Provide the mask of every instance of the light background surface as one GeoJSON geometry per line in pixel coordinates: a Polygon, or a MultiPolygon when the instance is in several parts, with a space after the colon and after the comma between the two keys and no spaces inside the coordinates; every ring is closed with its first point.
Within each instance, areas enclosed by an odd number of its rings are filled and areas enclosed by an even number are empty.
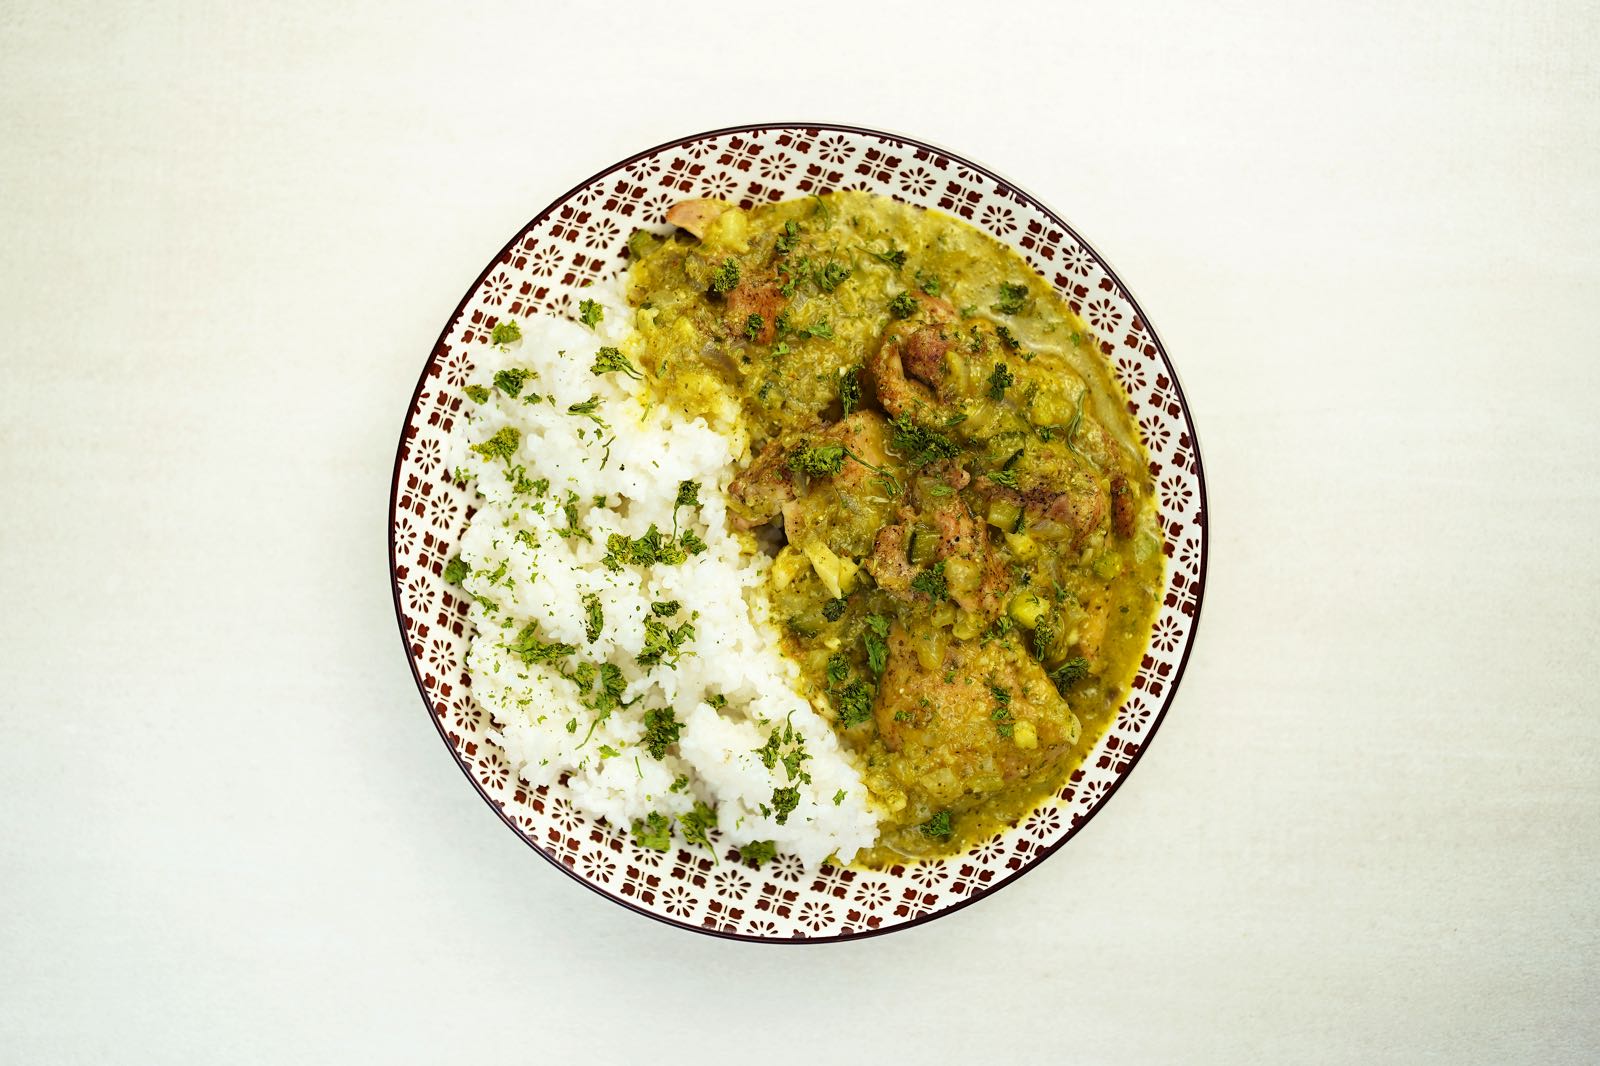
{"type": "Polygon", "coordinates": [[[851,1062],[1586,1062],[1600,1056],[1599,564],[1600,14],[1593,4],[1011,4],[969,8],[862,4],[655,6],[0,4],[0,876],[0,1058],[8,1062],[851,1062]],[[590,895],[519,843],[474,794],[431,728],[405,665],[386,578],[385,515],[395,439],[421,361],[460,295],[502,243],[566,187],[638,149],[704,128],[795,118],[899,129],[992,165],[1055,207],[1107,256],[1141,299],[1178,367],[1199,428],[1211,499],[1211,571],[1198,643],[1173,711],[1127,786],[1068,848],[1000,895],[928,926],[854,944],[793,948],[724,943],[658,925],[590,895]]]}

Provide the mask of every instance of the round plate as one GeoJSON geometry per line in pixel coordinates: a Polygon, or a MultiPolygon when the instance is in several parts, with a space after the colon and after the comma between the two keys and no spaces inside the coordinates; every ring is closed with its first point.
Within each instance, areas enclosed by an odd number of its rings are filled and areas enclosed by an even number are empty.
{"type": "Polygon", "coordinates": [[[1050,209],[983,166],[907,137],[851,127],[787,124],[720,129],[647,149],[577,185],[536,216],[496,255],[463,298],[428,357],[405,418],[396,461],[390,511],[390,562],[396,612],[413,674],[437,729],[467,777],[507,825],[559,869],[623,906],[673,925],[722,936],[762,941],[833,940],[874,935],[924,922],[991,894],[1040,863],[1081,829],[1127,777],[1170,706],[1195,637],[1204,586],[1207,543],[1204,479],[1194,428],[1166,352],[1134,299],[1100,255],[1050,209]],[[751,205],[840,189],[864,189],[962,218],[1019,251],[1089,324],[1124,388],[1143,433],[1159,498],[1167,561],[1165,594],[1147,654],[1113,725],[1059,794],[1005,833],[958,857],[873,871],[827,868],[808,874],[794,858],[782,855],[759,870],[681,848],[665,854],[639,848],[622,832],[574,810],[562,788],[528,788],[488,738],[489,716],[473,702],[464,665],[468,642],[467,601],[441,577],[473,509],[473,493],[446,470],[450,435],[465,431],[462,391],[474,359],[497,321],[543,312],[570,313],[583,285],[624,265],[627,235],[640,226],[663,230],[666,207],[685,197],[716,197],[751,205]]]}

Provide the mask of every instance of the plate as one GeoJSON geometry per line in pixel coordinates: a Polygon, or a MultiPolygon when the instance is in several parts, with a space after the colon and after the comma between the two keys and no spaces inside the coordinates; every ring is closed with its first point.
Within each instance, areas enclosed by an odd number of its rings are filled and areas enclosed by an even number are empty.
{"type": "Polygon", "coordinates": [[[578,184],[538,214],[492,260],[465,294],[428,356],[405,417],[396,458],[390,505],[390,565],[397,618],[417,686],[434,725],[468,780],[510,829],[558,869],[619,904],[672,925],[724,937],[762,941],[828,941],[876,935],[926,922],[988,896],[1040,864],[1082,829],[1127,778],[1171,705],[1196,635],[1205,581],[1207,541],[1205,488],[1195,431],[1172,365],[1142,310],[1103,258],[1052,210],[984,166],[906,136],[841,125],[779,124],[724,129],[682,138],[639,153],[578,184]],[[670,204],[688,197],[717,197],[744,206],[842,189],[864,189],[960,217],[1019,251],[1087,321],[1128,396],[1146,444],[1159,497],[1166,564],[1164,597],[1146,656],[1113,725],[1056,796],[1006,832],[961,856],[873,871],[829,868],[810,873],[793,857],[780,856],[759,870],[697,850],[660,853],[634,846],[627,834],[578,812],[558,787],[528,788],[488,737],[490,718],[472,699],[464,663],[469,637],[466,600],[442,576],[473,510],[473,493],[447,470],[452,434],[465,432],[463,386],[495,323],[540,312],[573,313],[583,286],[624,265],[627,237],[638,226],[667,230],[663,217],[670,204]]]}

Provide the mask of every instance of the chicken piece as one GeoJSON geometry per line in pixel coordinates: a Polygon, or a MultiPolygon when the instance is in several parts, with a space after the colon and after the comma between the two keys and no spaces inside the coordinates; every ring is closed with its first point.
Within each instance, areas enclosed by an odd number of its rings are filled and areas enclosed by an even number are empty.
{"type": "Polygon", "coordinates": [[[939,538],[934,557],[946,563],[945,574],[949,595],[961,608],[978,616],[985,623],[999,614],[1011,585],[1011,570],[991,547],[987,524],[973,517],[960,497],[953,495],[936,499],[936,506],[922,512],[922,521],[931,527],[939,538]]]}
{"type": "Polygon", "coordinates": [[[741,282],[726,295],[724,325],[732,336],[750,339],[761,344],[772,344],[776,334],[776,322],[787,302],[782,295],[776,282],[771,280],[741,282]],[[752,337],[748,328],[753,314],[762,320],[758,331],[752,337]]]}
{"type": "Polygon", "coordinates": [[[871,411],[858,411],[820,432],[791,445],[790,454],[799,448],[833,444],[842,445],[848,452],[834,475],[805,479],[804,490],[782,508],[789,542],[802,545],[815,541],[825,543],[833,552],[858,558],[871,552],[877,532],[894,516],[895,501],[891,497],[891,486],[897,491],[902,479],[887,453],[888,427],[880,415],[871,411]]]}
{"type": "MultiPolygon", "coordinates": [[[[911,595],[910,584],[918,569],[910,563],[908,541],[910,526],[904,522],[884,526],[878,531],[870,554],[862,564],[881,589],[898,596],[907,597],[911,595]]],[[[902,512],[909,517],[914,517],[914,513],[902,512]]]]}
{"type": "MultiPolygon", "coordinates": [[[[942,483],[926,477],[918,479],[913,501],[922,508],[900,507],[897,523],[879,528],[864,566],[882,589],[907,602],[929,603],[927,592],[912,589],[912,580],[927,567],[943,562],[946,588],[951,600],[986,623],[1002,611],[1012,582],[1012,572],[990,542],[988,526],[973,516],[958,494],[935,495],[930,488],[942,483]],[[914,545],[918,559],[911,559],[914,545]],[[923,538],[932,538],[930,548],[923,538]]],[[[953,465],[951,480],[964,484],[966,473],[953,465]]]]}
{"type": "Polygon", "coordinates": [[[1124,475],[1118,474],[1112,478],[1110,485],[1110,500],[1112,523],[1112,528],[1119,537],[1126,539],[1132,536],[1137,507],[1137,502],[1134,491],[1124,475]]]}
{"type": "Polygon", "coordinates": [[[1101,593],[1092,596],[1084,606],[1084,616],[1076,628],[1075,652],[1090,663],[1090,673],[1099,675],[1105,666],[1102,652],[1109,620],[1110,599],[1108,595],[1101,593]]]}
{"type": "Polygon", "coordinates": [[[1106,530],[1109,507],[1108,488],[1088,461],[1076,455],[1060,439],[1048,442],[1029,441],[1005,471],[1005,481],[997,480],[994,470],[976,479],[977,488],[987,499],[1005,499],[1018,506],[1027,515],[1026,529],[1039,540],[1069,540],[1074,551],[1080,549],[1095,535],[1106,530]]]}
{"type": "Polygon", "coordinates": [[[731,513],[733,525],[741,529],[751,529],[770,522],[779,515],[784,505],[796,498],[797,492],[787,463],[789,454],[779,441],[769,442],[744,471],[734,478],[729,487],[732,504],[731,513]]]}
{"type": "Polygon", "coordinates": [[[932,463],[923,469],[922,474],[917,483],[917,498],[921,500],[942,498],[965,489],[971,482],[971,475],[959,462],[951,460],[940,460],[932,463]]]}
{"type": "Polygon", "coordinates": [[[946,356],[950,348],[949,327],[956,317],[954,309],[946,300],[918,295],[916,312],[905,321],[891,324],[882,341],[866,363],[868,377],[879,402],[892,417],[929,410],[943,412],[948,398],[943,395],[948,381],[946,356]]]}
{"type": "Polygon", "coordinates": [[[917,645],[919,638],[898,623],[889,630],[887,664],[878,689],[874,712],[880,736],[890,753],[887,771],[912,799],[910,811],[968,808],[983,796],[1036,773],[1058,761],[1080,737],[1080,724],[1038,663],[1014,644],[960,642],[948,643],[933,669],[926,667],[917,645]]]}
{"type": "Polygon", "coordinates": [[[935,390],[939,388],[945,376],[945,355],[951,345],[941,327],[928,325],[919,328],[900,342],[901,361],[906,374],[935,390]]]}
{"type": "Polygon", "coordinates": [[[765,524],[782,513],[789,542],[801,546],[815,541],[826,544],[835,553],[859,557],[867,553],[879,528],[892,517],[893,508],[884,474],[897,488],[901,478],[887,452],[887,424],[876,412],[859,411],[820,432],[770,440],[752,463],[730,485],[735,524],[746,529],[765,524]],[[834,474],[810,477],[791,468],[791,459],[800,451],[830,444],[840,445],[848,451],[834,474]]]}
{"type": "Polygon", "coordinates": [[[1068,480],[1043,509],[1045,519],[1063,524],[1072,531],[1072,543],[1075,548],[1081,547],[1092,534],[1103,529],[1107,506],[1107,495],[1098,480],[1086,475],[1078,475],[1068,480]]]}
{"type": "Polygon", "coordinates": [[[666,214],[666,222],[685,230],[698,238],[704,238],[706,232],[712,223],[734,205],[718,199],[703,198],[680,201],[669,208],[666,214]]]}

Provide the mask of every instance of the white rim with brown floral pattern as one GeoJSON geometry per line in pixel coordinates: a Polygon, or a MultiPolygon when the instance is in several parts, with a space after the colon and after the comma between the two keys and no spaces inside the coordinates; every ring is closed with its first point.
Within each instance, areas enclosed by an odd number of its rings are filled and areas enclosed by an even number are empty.
{"type": "Polygon", "coordinates": [[[1205,580],[1207,539],[1204,478],[1194,428],[1171,364],[1134,298],[1101,256],[1047,207],[984,167],[909,137],[846,126],[799,123],[737,127],[694,135],[646,150],[584,181],[539,213],[489,264],[455,310],[426,363],[404,420],[390,499],[390,568],[398,620],[415,680],[440,735],[480,794],[524,841],[564,872],[618,903],[676,926],[736,939],[817,942],[877,935],[951,913],[1015,880],[1064,844],[1101,808],[1132,769],[1170,707],[1196,635],[1205,580]],[[451,434],[464,431],[463,390],[474,356],[498,321],[541,312],[570,313],[582,287],[624,265],[627,236],[638,226],[665,229],[665,208],[685,197],[712,196],[750,205],[838,189],[864,189],[961,217],[1019,251],[1089,324],[1123,386],[1144,437],[1159,498],[1167,561],[1165,593],[1146,656],[1113,725],[1059,793],[1011,829],[963,855],[876,871],[829,868],[810,873],[784,855],[758,870],[738,864],[727,847],[719,857],[680,848],[665,854],[639,848],[624,833],[575,811],[559,787],[529,789],[488,739],[489,717],[471,698],[464,662],[469,636],[465,599],[442,576],[472,510],[473,490],[454,481],[446,466],[451,434]]]}

